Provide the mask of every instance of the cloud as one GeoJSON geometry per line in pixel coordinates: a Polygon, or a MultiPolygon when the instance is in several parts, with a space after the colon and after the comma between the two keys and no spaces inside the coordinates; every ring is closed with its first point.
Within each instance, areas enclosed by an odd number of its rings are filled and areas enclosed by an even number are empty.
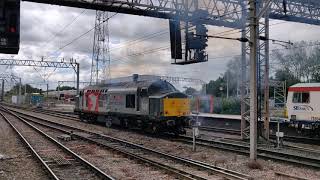
{"type": "MultiPolygon", "coordinates": [[[[239,55],[241,46],[240,42],[227,40],[215,39],[209,39],[207,51],[209,55],[209,62],[183,66],[171,65],[169,34],[169,25],[168,20],[121,14],[117,14],[109,22],[111,61],[111,73],[112,77],[126,76],[136,73],[141,74],[150,74],[197,78],[207,81],[215,79],[226,70],[226,64],[235,55],[239,55]]],[[[40,60],[43,55],[46,60],[59,61],[64,57],[66,61],[70,58],[75,58],[80,64],[80,77],[81,81],[86,81],[90,80],[90,72],[92,58],[93,40],[94,31],[89,31],[95,24],[96,11],[26,2],[21,2],[21,38],[20,53],[14,57],[18,59],[31,59],[40,60]],[[79,35],[89,32],[78,40],[79,35]],[[69,24],[70,24],[64,31],[60,31],[69,24]]],[[[320,40],[320,30],[318,26],[309,25],[272,20],[269,24],[277,24],[270,27],[270,35],[273,39],[298,41],[303,40],[320,40]]],[[[34,68],[26,67],[15,67],[11,70],[18,75],[23,77],[23,82],[38,82],[42,81],[38,72],[34,71],[34,68]]],[[[209,34],[231,37],[240,37],[240,31],[221,27],[209,26],[209,34]]],[[[74,72],[71,70],[56,70],[54,74],[50,76],[51,88],[58,80],[74,80],[74,72]]],[[[0,58],[12,58],[12,55],[1,55],[0,58]]],[[[12,71],[6,67],[1,67],[0,69],[7,72],[12,71]]],[[[277,45],[271,44],[271,49],[280,47],[277,45]]],[[[115,13],[109,13],[110,16],[115,13]]],[[[40,70],[44,72],[47,70],[40,70]]]]}

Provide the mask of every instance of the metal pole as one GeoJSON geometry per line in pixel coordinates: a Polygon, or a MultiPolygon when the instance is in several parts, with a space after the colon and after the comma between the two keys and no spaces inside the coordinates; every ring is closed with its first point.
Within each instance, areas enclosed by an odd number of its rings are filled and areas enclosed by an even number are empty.
{"type": "Polygon", "coordinates": [[[76,74],[77,78],[76,76],[77,82],[76,87],[77,91],[76,89],[76,94],[79,95],[79,63],[77,63],[77,72],[76,70],[77,76],[76,74]]]}
{"type": "Polygon", "coordinates": [[[19,86],[18,99],[18,105],[22,104],[21,103],[21,90],[22,86],[21,82],[21,78],[19,78],[19,86]]]}
{"type": "Polygon", "coordinates": [[[47,93],[46,94],[48,99],[48,93],[49,87],[49,83],[47,83],[47,93]]]}
{"type": "Polygon", "coordinates": [[[25,84],[24,94],[26,97],[27,89],[27,84],[25,84]]]}
{"type": "Polygon", "coordinates": [[[229,71],[227,71],[227,100],[229,97],[229,71]]]}
{"type": "Polygon", "coordinates": [[[250,9],[249,7],[250,15],[250,44],[249,42],[250,48],[250,160],[252,161],[256,161],[257,157],[257,38],[258,33],[257,10],[257,4],[256,0],[251,0],[249,1],[250,9]]]}
{"type": "Polygon", "coordinates": [[[1,101],[4,101],[4,79],[2,79],[2,83],[1,96],[1,101]]]}
{"type": "Polygon", "coordinates": [[[195,131],[195,127],[192,128],[193,132],[193,151],[196,151],[196,138],[195,131]]]}
{"type": "Polygon", "coordinates": [[[58,101],[60,101],[60,81],[58,81],[58,88],[57,86],[58,90],[58,101]]]}
{"type": "MultiPolygon", "coordinates": [[[[247,69],[246,58],[246,44],[247,43],[243,42],[241,44],[241,49],[242,53],[241,58],[241,84],[240,88],[241,100],[241,138],[244,139],[246,138],[245,132],[246,124],[245,114],[246,112],[245,94],[246,88],[246,73],[247,69]]],[[[242,38],[245,38],[246,36],[246,31],[244,28],[242,31],[242,38]]]]}
{"type": "Polygon", "coordinates": [[[277,136],[277,148],[281,147],[280,146],[280,138],[279,134],[280,130],[280,121],[278,118],[277,125],[277,133],[278,131],[277,136]]]}
{"type": "Polygon", "coordinates": [[[264,110],[265,114],[264,119],[264,135],[268,142],[269,140],[269,125],[270,121],[269,106],[269,40],[268,42],[269,36],[269,10],[266,10],[265,19],[265,39],[266,37],[267,41],[265,41],[265,63],[264,82],[264,110]]]}
{"type": "MultiPolygon", "coordinates": [[[[79,63],[76,63],[77,67],[76,68],[76,74],[77,78],[76,76],[77,81],[76,90],[77,97],[79,98],[80,92],[79,89],[79,72],[80,66],[79,68],[79,63]]],[[[79,104],[80,106],[79,99],[76,101],[76,109],[79,109],[79,104]]]]}

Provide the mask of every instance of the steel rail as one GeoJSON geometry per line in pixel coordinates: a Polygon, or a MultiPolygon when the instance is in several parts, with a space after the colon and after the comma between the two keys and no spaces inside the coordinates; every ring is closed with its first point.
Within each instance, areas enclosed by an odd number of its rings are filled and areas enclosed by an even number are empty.
{"type": "Polygon", "coordinates": [[[230,134],[236,135],[240,135],[241,133],[241,131],[236,129],[219,128],[215,127],[205,126],[199,126],[199,130],[211,131],[216,132],[220,132],[230,134]]]}
{"type": "MultiPolygon", "coordinates": [[[[284,136],[283,139],[284,141],[291,142],[301,143],[305,144],[320,145],[320,138],[310,138],[306,137],[292,136],[284,136]]],[[[240,130],[236,129],[232,129],[222,128],[207,126],[200,126],[199,129],[202,130],[207,131],[218,132],[235,135],[239,135],[241,134],[240,130]]],[[[273,133],[270,137],[272,139],[276,139],[276,137],[273,133]]]]}
{"type": "MultiPolygon", "coordinates": [[[[53,138],[38,128],[26,121],[22,118],[19,116],[17,116],[13,113],[6,109],[2,107],[3,108],[2,110],[7,112],[11,114],[24,123],[33,129],[52,142],[64,151],[70,154],[79,161],[83,164],[88,167],[100,177],[103,179],[114,180],[114,178],[104,172],[80,156],[62,144],[58,141],[53,138]]],[[[2,113],[1,113],[2,115],[4,114],[2,113]]],[[[4,115],[3,117],[5,117],[4,115]]]]}
{"type": "MultiPolygon", "coordinates": [[[[320,159],[313,158],[295,155],[293,154],[275,151],[273,150],[268,150],[260,148],[258,148],[258,156],[265,159],[270,159],[291,163],[301,165],[303,165],[315,168],[320,168],[320,159]]],[[[249,147],[250,146],[241,144],[225,142],[214,140],[197,139],[197,144],[203,146],[221,149],[230,151],[245,154],[243,155],[248,155],[249,153],[249,147]]],[[[192,138],[187,136],[181,136],[180,135],[181,139],[175,139],[178,141],[190,144],[192,143],[192,138]]]]}
{"type": "MultiPolygon", "coordinates": [[[[294,136],[284,136],[283,139],[284,141],[291,142],[306,144],[315,145],[320,145],[320,138],[313,138],[294,136]]],[[[225,133],[233,135],[240,135],[240,130],[236,129],[232,129],[222,128],[207,126],[200,126],[199,128],[200,130],[216,132],[225,133]]],[[[72,120],[79,121],[76,117],[68,116],[68,114],[65,116],[63,113],[55,111],[50,112],[47,110],[42,111],[44,112],[36,112],[49,115],[57,117],[64,118],[72,120]],[[48,113],[47,113],[43,111],[48,111],[48,113]]],[[[27,110],[35,112],[34,109],[24,108],[7,104],[4,105],[15,108],[27,110]]],[[[272,134],[270,137],[272,139],[276,139],[276,136],[272,134]]]]}
{"type": "MultiPolygon", "coordinates": [[[[117,151],[121,153],[139,160],[165,170],[168,171],[169,171],[170,174],[174,174],[176,176],[180,178],[194,180],[205,180],[205,178],[186,172],[187,171],[182,171],[176,168],[151,160],[127,151],[122,150],[106,144],[100,142],[90,138],[76,134],[73,134],[73,136],[75,136],[79,138],[104,147],[117,151]]],[[[53,129],[69,134],[71,132],[60,128],[45,124],[23,117],[18,116],[11,112],[12,114],[13,115],[24,119],[43,126],[53,129]]],[[[10,112],[10,110],[7,111],[10,112]]]]}
{"type": "Polygon", "coordinates": [[[31,145],[26,139],[19,131],[8,119],[1,111],[0,113],[1,115],[4,119],[12,128],[16,133],[21,138],[23,142],[32,153],[42,165],[51,177],[52,178],[56,180],[60,180],[59,179],[50,168],[40,156],[31,145]]]}
{"type": "MultiPolygon", "coordinates": [[[[211,165],[206,163],[177,156],[164,153],[139,145],[120,139],[102,134],[97,133],[90,131],[59,123],[50,121],[45,119],[15,111],[15,112],[19,114],[23,114],[25,116],[34,118],[38,120],[42,121],[56,125],[72,130],[84,132],[93,135],[95,135],[101,138],[112,142],[116,142],[124,145],[127,147],[129,146],[134,148],[138,148],[142,150],[162,156],[167,158],[194,166],[209,171],[223,175],[226,178],[237,179],[241,179],[243,180],[252,178],[245,174],[219,167],[211,165]]],[[[85,139],[87,138],[80,135],[74,134],[75,135],[80,138],[84,138],[84,139],[92,141],[92,139],[85,139]]],[[[69,133],[71,131],[65,131],[67,130],[60,129],[61,131],[65,133],[69,133]]],[[[24,117],[22,117],[28,119],[28,121],[32,121],[35,122],[34,120],[24,117]]],[[[105,145],[104,142],[103,144],[99,144],[101,145],[105,145]]],[[[59,127],[55,129],[59,130],[59,127]]],[[[54,128],[56,127],[51,127],[54,128]]]]}
{"type": "MultiPolygon", "coordinates": [[[[307,157],[299,156],[292,154],[288,153],[280,152],[258,148],[258,156],[267,159],[271,159],[286,162],[295,164],[304,165],[315,168],[320,168],[320,159],[316,159],[307,157]]],[[[212,147],[230,151],[243,154],[248,155],[248,151],[249,147],[247,145],[243,145],[234,143],[215,141],[202,139],[198,139],[198,140],[197,144],[203,146],[212,147]]],[[[183,139],[174,139],[177,141],[188,143],[192,143],[190,137],[183,136],[179,136],[183,139]]],[[[39,118],[32,115],[28,115],[20,112],[17,112],[23,114],[30,117],[39,118]]],[[[83,129],[75,128],[75,130],[81,130],[83,129]]],[[[92,132],[95,134],[97,133],[92,132]]]]}
{"type": "Polygon", "coordinates": [[[38,113],[44,114],[57,117],[63,118],[71,120],[80,121],[80,119],[74,116],[67,114],[63,114],[59,112],[57,112],[46,110],[34,109],[31,111],[38,113]]]}

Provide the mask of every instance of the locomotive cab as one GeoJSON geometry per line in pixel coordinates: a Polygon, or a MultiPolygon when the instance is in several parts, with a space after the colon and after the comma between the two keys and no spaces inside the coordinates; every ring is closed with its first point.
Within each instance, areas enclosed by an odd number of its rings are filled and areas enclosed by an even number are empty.
{"type": "Polygon", "coordinates": [[[288,91],[287,106],[288,117],[290,121],[290,126],[295,128],[299,130],[299,131],[303,130],[311,132],[319,132],[320,128],[320,83],[300,83],[289,87],[288,91]]]}

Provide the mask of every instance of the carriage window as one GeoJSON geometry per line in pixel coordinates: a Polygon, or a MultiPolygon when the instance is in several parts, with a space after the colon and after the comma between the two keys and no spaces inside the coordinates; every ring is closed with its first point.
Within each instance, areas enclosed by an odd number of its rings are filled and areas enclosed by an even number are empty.
{"type": "Polygon", "coordinates": [[[309,92],[295,92],[293,95],[293,97],[292,102],[295,103],[309,103],[310,101],[310,96],[309,92]]]}
{"type": "Polygon", "coordinates": [[[133,94],[130,94],[126,95],[126,108],[135,108],[135,95],[133,94]]]}

